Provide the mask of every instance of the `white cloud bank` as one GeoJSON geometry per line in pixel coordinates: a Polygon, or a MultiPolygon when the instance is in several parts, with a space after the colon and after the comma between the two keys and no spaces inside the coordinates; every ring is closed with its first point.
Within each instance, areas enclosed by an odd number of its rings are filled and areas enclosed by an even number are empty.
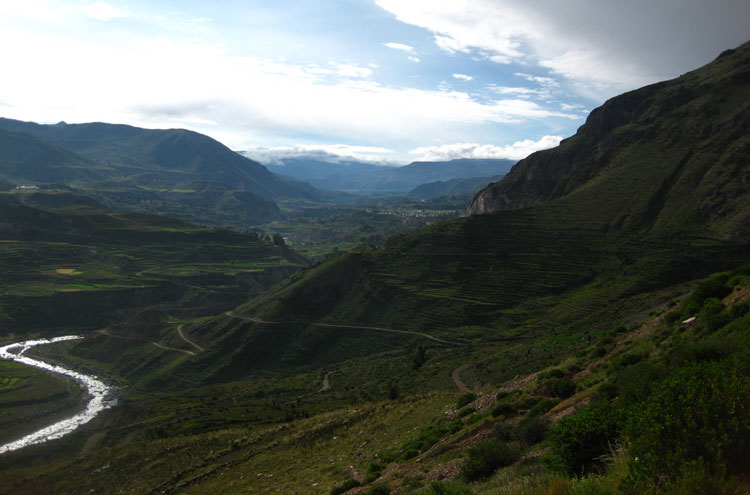
{"type": "Polygon", "coordinates": [[[422,147],[411,150],[409,154],[419,155],[418,161],[441,161],[462,158],[489,158],[519,160],[537,151],[554,147],[560,143],[562,136],[545,136],[536,141],[528,140],[518,141],[508,146],[499,146],[488,144],[481,145],[477,143],[457,143],[438,146],[422,147]]]}
{"type": "Polygon", "coordinates": [[[447,89],[432,90],[386,86],[369,79],[371,68],[349,63],[332,63],[326,66],[293,64],[281,61],[229,54],[225,46],[179,42],[166,38],[128,39],[108,44],[71,40],[16,28],[0,29],[0,43],[4,46],[23,46],[25,50],[7,50],[0,52],[0,63],[6,76],[0,79],[0,92],[8,105],[5,116],[28,120],[82,122],[105,120],[149,127],[177,127],[186,125],[209,134],[236,149],[267,140],[268,136],[323,136],[332,141],[399,143],[403,146],[413,146],[427,139],[447,139],[476,125],[523,122],[551,117],[577,119],[581,116],[508,95],[489,100],[481,100],[466,92],[447,89]]]}
{"type": "Polygon", "coordinates": [[[395,151],[382,147],[338,144],[321,144],[319,145],[304,145],[271,147],[263,146],[251,146],[240,152],[245,156],[263,164],[284,165],[283,160],[289,158],[305,158],[334,163],[351,162],[362,162],[383,165],[404,165],[402,161],[394,160],[391,156],[395,151]]]}
{"type": "Polygon", "coordinates": [[[402,22],[425,28],[432,32],[436,45],[449,54],[463,53],[500,63],[520,62],[545,68],[573,82],[573,87],[582,95],[600,99],[652,82],[673,77],[706,63],[725,49],[734,47],[747,40],[750,11],[746,0],[715,0],[710,2],[701,0],[633,0],[626,2],[603,2],[599,0],[534,0],[409,0],[374,0],[377,5],[393,14],[402,22]]]}

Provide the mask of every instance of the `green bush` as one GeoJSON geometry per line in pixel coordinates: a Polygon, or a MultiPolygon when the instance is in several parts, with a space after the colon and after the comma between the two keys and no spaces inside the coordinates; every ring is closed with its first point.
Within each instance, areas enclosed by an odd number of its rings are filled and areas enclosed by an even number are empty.
{"type": "Polygon", "coordinates": [[[331,495],[339,495],[348,491],[353,488],[361,486],[360,482],[354,479],[348,479],[342,484],[331,489],[331,495]]]}
{"type": "Polygon", "coordinates": [[[561,398],[566,398],[571,396],[575,392],[576,388],[576,384],[570,379],[565,377],[552,380],[548,385],[551,393],[555,396],[561,398]]]}
{"type": "Polygon", "coordinates": [[[469,392],[462,395],[457,399],[456,408],[461,408],[477,399],[477,395],[473,393],[469,392]]]}
{"type": "Polygon", "coordinates": [[[560,420],[550,428],[548,435],[551,452],[558,458],[563,469],[570,474],[578,474],[590,472],[600,466],[598,459],[603,455],[609,452],[610,446],[616,442],[622,428],[624,417],[624,411],[612,403],[600,401],[581,410],[572,416],[560,420]]]}
{"type": "Polygon", "coordinates": [[[528,417],[535,417],[540,416],[548,411],[558,404],[561,401],[558,399],[545,398],[539,401],[529,410],[528,417]]]}
{"type": "Polygon", "coordinates": [[[516,405],[511,403],[503,402],[499,402],[492,407],[490,411],[493,417],[497,417],[503,415],[508,415],[512,414],[516,412],[516,405]]]}
{"type": "Polygon", "coordinates": [[[369,463],[367,470],[367,474],[365,480],[366,483],[370,483],[380,477],[385,466],[384,462],[374,461],[369,463]]]}
{"type": "Polygon", "coordinates": [[[630,474],[625,485],[631,493],[658,491],[683,479],[701,475],[709,479],[724,479],[728,475],[745,474],[747,467],[745,463],[750,452],[750,379],[737,368],[724,362],[703,362],[681,368],[659,386],[637,415],[628,423],[627,432],[631,445],[630,474]]]}
{"type": "Polygon", "coordinates": [[[462,418],[472,414],[477,410],[473,407],[468,407],[462,410],[461,410],[457,417],[458,418],[462,418]]]}
{"type": "Polygon", "coordinates": [[[382,483],[384,484],[379,484],[372,487],[364,493],[367,495],[389,495],[391,492],[390,488],[388,484],[382,483]]]}
{"type": "Polygon", "coordinates": [[[458,482],[453,481],[451,482],[433,482],[424,494],[425,495],[472,495],[473,491],[467,486],[458,482]]]}
{"type": "Polygon", "coordinates": [[[476,444],[468,450],[468,457],[461,470],[461,474],[469,481],[473,481],[488,477],[495,472],[498,468],[507,466],[514,463],[521,455],[520,449],[508,443],[497,441],[489,441],[476,444]]]}

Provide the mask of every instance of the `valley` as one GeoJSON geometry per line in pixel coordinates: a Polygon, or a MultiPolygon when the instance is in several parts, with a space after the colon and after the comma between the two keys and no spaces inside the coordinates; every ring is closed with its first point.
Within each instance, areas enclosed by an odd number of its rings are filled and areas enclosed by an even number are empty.
{"type": "MultiPolygon", "coordinates": [[[[750,44],[745,44],[692,72],[612,98],[590,114],[583,127],[555,148],[533,153],[485,188],[430,199],[390,194],[355,198],[350,191],[324,191],[289,177],[281,177],[207,137],[179,130],[158,131],[106,124],[42,125],[2,119],[0,136],[13,151],[0,156],[0,171],[9,185],[25,179],[40,188],[0,192],[0,344],[79,333],[85,338],[29,348],[27,356],[100,378],[118,388],[118,402],[60,439],[0,454],[1,493],[277,493],[445,495],[659,493],[749,493],[746,462],[750,429],[750,174],[750,44]]],[[[79,387],[0,361],[0,441],[12,440],[82,403],[79,387]]]]}

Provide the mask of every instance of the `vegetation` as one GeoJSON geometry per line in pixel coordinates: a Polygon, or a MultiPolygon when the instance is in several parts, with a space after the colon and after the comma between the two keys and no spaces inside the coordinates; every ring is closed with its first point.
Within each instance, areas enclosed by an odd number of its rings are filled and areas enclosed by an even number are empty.
{"type": "MultiPolygon", "coordinates": [[[[750,44],[683,78],[614,99],[591,116],[579,135],[533,160],[564,156],[578,164],[533,207],[451,220],[390,238],[383,246],[364,245],[324,257],[266,291],[272,266],[293,270],[300,260],[281,239],[202,228],[163,218],[76,208],[58,213],[15,206],[2,207],[2,267],[8,275],[1,308],[8,341],[18,338],[28,321],[33,332],[62,333],[66,321],[85,324],[86,340],[36,349],[43,357],[102,374],[121,384],[121,403],[68,437],[3,456],[1,493],[119,493],[125,488],[136,493],[362,493],[447,494],[748,493],[750,359],[750,271],[747,191],[740,187],[748,134],[747,79],[750,44]],[[57,321],[50,317],[47,301],[61,293],[66,304],[57,321]],[[131,300],[113,296],[114,283],[131,292],[131,300]],[[93,293],[98,299],[96,314],[84,314],[93,293]]],[[[30,378],[22,394],[42,393],[53,383],[30,378]]]]}

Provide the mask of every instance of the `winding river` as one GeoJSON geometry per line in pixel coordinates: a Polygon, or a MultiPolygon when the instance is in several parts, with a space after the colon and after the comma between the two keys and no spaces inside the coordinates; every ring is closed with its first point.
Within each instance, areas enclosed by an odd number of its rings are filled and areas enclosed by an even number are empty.
{"type": "Polygon", "coordinates": [[[115,401],[111,399],[113,389],[95,377],[27,357],[23,355],[28,349],[35,346],[80,339],[84,337],[72,335],[46,339],[29,340],[0,347],[0,359],[8,359],[74,379],[86,387],[88,393],[91,397],[84,411],[69,418],[62,420],[43,428],[20,439],[0,446],[0,454],[43,442],[60,438],[65,435],[72,432],[78,427],[93,419],[99,412],[114,405],[115,401]]]}

